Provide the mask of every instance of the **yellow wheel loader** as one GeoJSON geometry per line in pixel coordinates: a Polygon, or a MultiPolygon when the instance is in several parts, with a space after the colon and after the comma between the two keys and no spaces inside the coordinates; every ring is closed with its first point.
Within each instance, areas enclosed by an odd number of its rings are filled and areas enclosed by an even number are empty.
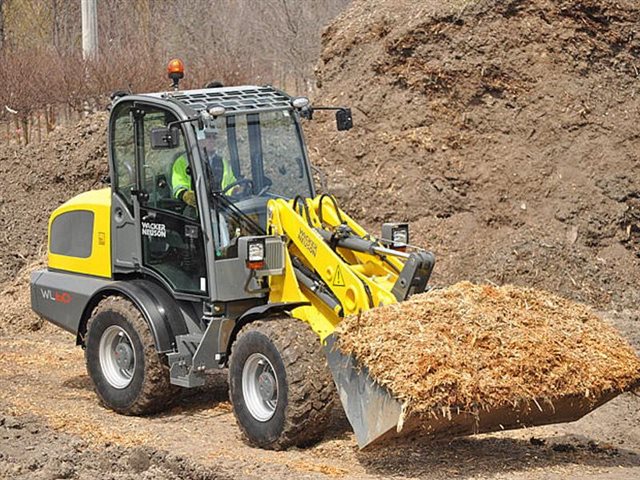
{"type": "MultiPolygon", "coordinates": [[[[431,253],[410,247],[408,225],[400,223],[384,224],[380,238],[373,237],[337,206],[334,196],[316,194],[299,120],[312,117],[314,110],[305,97],[293,97],[269,86],[219,87],[185,91],[176,89],[181,67],[172,61],[175,89],[163,93],[115,95],[111,104],[108,134],[110,188],[80,194],[53,211],[49,224],[47,268],[31,274],[32,308],[41,316],[74,334],[85,351],[87,368],[101,403],[119,413],[138,415],[157,411],[169,403],[179,388],[203,386],[207,370],[228,368],[230,397],[239,426],[252,445],[277,449],[313,443],[324,434],[333,404],[335,385],[361,448],[395,433],[404,424],[402,405],[369,377],[365,368],[335,348],[335,329],[343,317],[403,300],[425,290],[435,261],[431,253]]],[[[497,419],[482,430],[579,418],[588,408],[571,404],[568,408],[532,418],[497,419]]],[[[335,107],[337,130],[347,130],[353,126],[349,109],[335,107]]],[[[458,420],[458,433],[472,432],[471,421],[463,415],[458,420]]],[[[436,428],[448,428],[441,418],[436,428]]]]}

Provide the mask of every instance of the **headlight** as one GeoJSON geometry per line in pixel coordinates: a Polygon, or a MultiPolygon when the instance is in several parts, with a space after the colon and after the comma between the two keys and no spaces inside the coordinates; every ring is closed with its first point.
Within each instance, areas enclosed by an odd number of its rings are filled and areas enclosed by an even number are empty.
{"type": "Polygon", "coordinates": [[[261,239],[252,240],[247,243],[247,267],[250,269],[257,270],[263,268],[265,265],[265,241],[262,237],[261,239]]]}
{"type": "Polygon", "coordinates": [[[404,226],[402,227],[398,227],[392,230],[392,239],[394,246],[398,246],[395,244],[402,244],[406,245],[408,242],[408,226],[404,226]]]}

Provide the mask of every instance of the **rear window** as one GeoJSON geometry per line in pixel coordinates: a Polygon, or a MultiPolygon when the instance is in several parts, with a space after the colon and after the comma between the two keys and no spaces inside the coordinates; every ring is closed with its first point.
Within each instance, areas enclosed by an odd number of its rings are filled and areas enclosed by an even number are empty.
{"type": "Polygon", "coordinates": [[[94,218],[94,212],[82,210],[64,213],[56,217],[52,223],[50,235],[50,253],[81,258],[87,258],[91,256],[94,218]]]}

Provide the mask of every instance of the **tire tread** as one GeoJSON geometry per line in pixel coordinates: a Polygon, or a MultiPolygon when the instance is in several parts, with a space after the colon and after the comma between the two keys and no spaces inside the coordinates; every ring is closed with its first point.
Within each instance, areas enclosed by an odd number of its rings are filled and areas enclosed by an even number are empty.
{"type": "MultiPolygon", "coordinates": [[[[134,402],[125,408],[114,409],[119,413],[127,415],[144,415],[158,412],[166,408],[171,402],[177,393],[177,387],[170,383],[169,367],[159,356],[148,324],[139,310],[132,302],[125,298],[118,296],[109,296],[99,302],[93,311],[87,325],[87,335],[90,336],[93,322],[96,316],[100,313],[111,311],[121,314],[132,325],[139,337],[143,347],[145,367],[141,391],[134,402]]],[[[100,392],[96,389],[99,399],[105,407],[113,409],[102,397],[100,392]]],[[[87,369],[89,367],[87,357],[87,369]]]]}
{"type": "MultiPolygon", "coordinates": [[[[280,450],[295,446],[305,446],[313,444],[322,438],[330,422],[335,396],[335,387],[318,337],[304,321],[290,317],[279,317],[271,319],[253,322],[242,328],[238,335],[236,342],[250,332],[259,332],[271,340],[276,347],[283,361],[286,373],[288,394],[283,431],[277,440],[268,445],[259,445],[265,448],[280,450]]],[[[239,421],[238,423],[246,440],[251,443],[250,435],[239,421]]]]}

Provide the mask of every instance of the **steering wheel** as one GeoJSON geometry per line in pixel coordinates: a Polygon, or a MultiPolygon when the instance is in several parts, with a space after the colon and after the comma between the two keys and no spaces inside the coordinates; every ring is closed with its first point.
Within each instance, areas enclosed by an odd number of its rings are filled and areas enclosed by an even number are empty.
{"type": "Polygon", "coordinates": [[[235,187],[239,186],[243,186],[241,193],[229,195],[232,197],[239,197],[243,194],[245,194],[249,191],[253,190],[253,184],[252,180],[245,178],[241,178],[226,186],[222,191],[223,194],[227,195],[229,191],[230,191],[235,187]]]}

